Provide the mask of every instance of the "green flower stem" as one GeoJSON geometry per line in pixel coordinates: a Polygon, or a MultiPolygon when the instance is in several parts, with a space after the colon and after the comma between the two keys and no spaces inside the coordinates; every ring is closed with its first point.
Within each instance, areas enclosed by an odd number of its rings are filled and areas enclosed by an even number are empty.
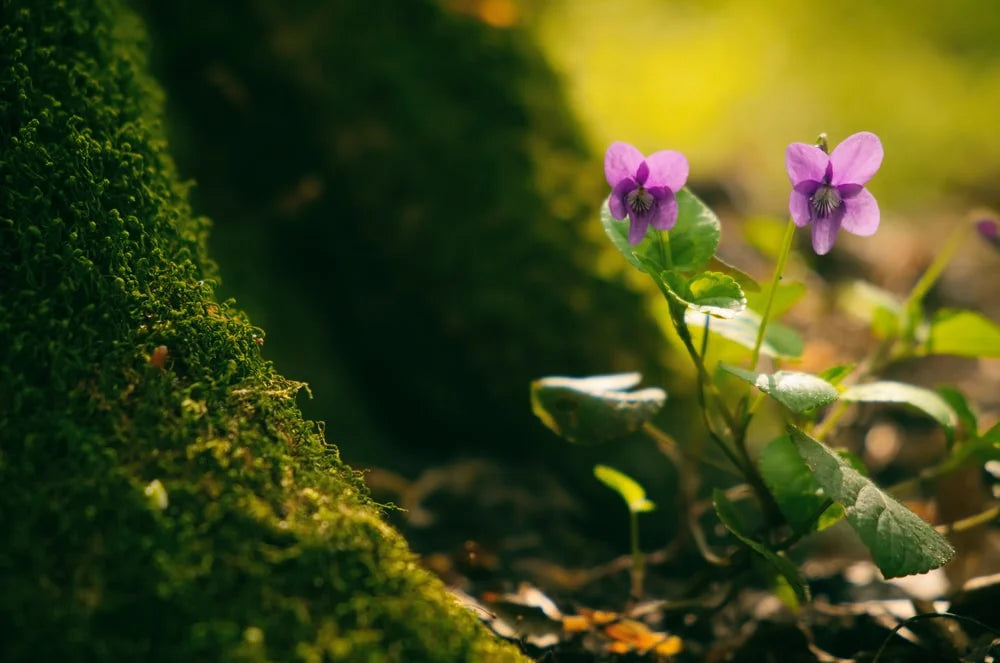
{"type": "Polygon", "coordinates": [[[768,522],[779,522],[781,518],[777,505],[765,485],[748,452],[745,441],[746,426],[739,426],[735,417],[726,405],[718,388],[710,378],[702,357],[695,347],[689,330],[684,321],[685,307],[672,299],[664,286],[656,280],[670,308],[671,318],[677,332],[697,369],[699,405],[708,434],[741,473],[756,495],[763,508],[768,522]],[[734,453],[731,447],[714,430],[709,419],[705,396],[706,392],[710,395],[724,419],[739,454],[734,453]]]}
{"type": "Polygon", "coordinates": [[[778,284],[781,280],[786,261],[790,251],[796,227],[793,220],[789,219],[785,232],[766,303],[751,356],[750,370],[754,371],[759,360],[760,350],[765,334],[778,284]]]}
{"type": "Polygon", "coordinates": [[[721,393],[712,381],[704,364],[703,359],[695,347],[690,332],[684,320],[685,306],[674,301],[667,289],[659,280],[654,278],[668,304],[672,323],[676,331],[695,366],[700,384],[699,389],[700,394],[707,391],[723,418],[731,434],[735,436],[738,430],[736,418],[725,403],[721,393]]]}

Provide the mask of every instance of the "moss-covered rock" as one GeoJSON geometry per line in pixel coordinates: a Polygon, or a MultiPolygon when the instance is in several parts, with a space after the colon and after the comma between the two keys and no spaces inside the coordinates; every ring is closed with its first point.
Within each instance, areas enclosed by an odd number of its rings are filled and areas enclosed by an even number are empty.
{"type": "Polygon", "coordinates": [[[656,368],[661,337],[636,294],[617,281],[596,275],[602,239],[595,211],[605,188],[599,163],[589,154],[565,101],[560,84],[523,28],[496,28],[446,10],[436,0],[303,0],[219,1],[145,2],[177,136],[184,142],[178,159],[200,184],[195,192],[218,225],[212,236],[230,288],[266,322],[269,350],[310,383],[319,398],[303,407],[343,433],[345,456],[392,467],[415,448],[425,455],[465,451],[553,457],[564,447],[532,417],[527,400],[528,381],[544,374],[582,374],[656,368]],[[374,447],[367,426],[377,429],[403,453],[374,447]],[[338,372],[347,390],[330,377],[338,372]]]}
{"type": "Polygon", "coordinates": [[[314,423],[303,420],[293,401],[300,385],[282,378],[260,355],[260,334],[232,304],[213,300],[214,267],[205,254],[206,222],[193,216],[162,139],[160,94],[146,73],[140,24],[117,0],[3,0],[0,9],[0,446],[0,659],[107,661],[305,660],[398,661],[520,660],[513,648],[496,642],[421,569],[398,535],[384,524],[358,482],[314,423]]]}

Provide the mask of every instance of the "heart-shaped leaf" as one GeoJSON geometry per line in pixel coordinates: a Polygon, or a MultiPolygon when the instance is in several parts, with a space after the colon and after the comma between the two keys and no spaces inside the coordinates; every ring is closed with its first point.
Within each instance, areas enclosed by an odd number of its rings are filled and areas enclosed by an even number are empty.
{"type": "Polygon", "coordinates": [[[628,241],[628,219],[618,220],[612,217],[606,199],[601,209],[601,222],[608,237],[630,263],[641,271],[653,274],[668,270],[690,272],[702,269],[713,255],[718,245],[721,234],[721,225],[716,214],[686,188],[676,193],[678,208],[678,220],[670,231],[659,231],[650,227],[642,241],[633,247],[628,241]],[[647,265],[655,265],[655,269],[650,272],[647,265]]]}
{"type": "Polygon", "coordinates": [[[668,271],[660,274],[663,283],[672,297],[696,313],[706,314],[721,318],[733,318],[746,308],[746,298],[738,283],[727,275],[715,272],[702,272],[687,280],[677,272],[668,271]]]}
{"type": "Polygon", "coordinates": [[[789,432],[797,450],[826,496],[841,504],[845,509],[847,519],[871,552],[875,562],[886,578],[923,573],[947,563],[955,553],[951,545],[927,523],[855,470],[851,465],[837,454],[793,426],[789,432]]]}
{"type": "Polygon", "coordinates": [[[804,372],[780,371],[773,374],[759,373],[720,363],[722,369],[746,381],[770,396],[790,410],[796,413],[802,413],[828,405],[838,399],[839,393],[835,386],[816,376],[804,372]]]}
{"type": "Polygon", "coordinates": [[[581,443],[597,443],[624,436],[637,430],[660,411],[666,399],[666,392],[658,388],[650,388],[629,392],[625,390],[635,386],[642,380],[639,372],[582,378],[548,377],[534,381],[531,386],[531,399],[533,411],[546,426],[569,441],[581,443]]]}

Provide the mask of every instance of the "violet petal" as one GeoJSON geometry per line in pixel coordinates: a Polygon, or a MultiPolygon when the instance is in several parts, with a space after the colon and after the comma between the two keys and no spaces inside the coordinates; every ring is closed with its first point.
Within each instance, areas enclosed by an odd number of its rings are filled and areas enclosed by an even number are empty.
{"type": "Polygon", "coordinates": [[[650,174],[645,184],[647,188],[663,186],[674,192],[679,191],[686,183],[689,173],[689,165],[685,156],[676,150],[663,150],[655,153],[646,158],[645,163],[649,166],[650,174]]]}
{"type": "Polygon", "coordinates": [[[976,229],[980,236],[990,243],[995,247],[1000,247],[1000,227],[995,219],[984,218],[977,221],[975,224],[976,229]]]}
{"type": "Polygon", "coordinates": [[[671,229],[676,223],[678,215],[678,207],[676,199],[672,192],[668,189],[664,187],[659,189],[660,195],[654,194],[657,199],[657,204],[653,206],[650,222],[654,229],[663,231],[671,229]]]}
{"type": "Polygon", "coordinates": [[[828,216],[815,219],[812,225],[812,245],[815,252],[819,255],[825,255],[832,249],[840,226],[840,221],[841,213],[835,213],[828,216]]]}
{"type": "Polygon", "coordinates": [[[635,175],[635,181],[640,185],[645,185],[650,172],[650,168],[644,159],[637,168],[635,175]]]}
{"type": "Polygon", "coordinates": [[[809,224],[811,216],[810,201],[810,196],[796,189],[792,189],[789,199],[789,211],[794,222],[797,227],[803,227],[809,224]]]}
{"type": "Polygon", "coordinates": [[[650,218],[650,214],[637,215],[630,210],[628,215],[630,223],[628,235],[628,241],[633,246],[639,244],[643,239],[647,231],[650,218]]]}
{"type": "Polygon", "coordinates": [[[808,180],[819,182],[823,180],[830,159],[822,150],[815,146],[802,143],[791,143],[786,150],[786,170],[793,186],[808,180]]]}
{"type": "Polygon", "coordinates": [[[627,206],[625,202],[625,196],[630,192],[636,188],[636,183],[629,177],[618,182],[614,187],[609,199],[609,208],[613,217],[620,220],[626,218],[627,212],[627,206]]]}
{"type": "Polygon", "coordinates": [[[861,189],[856,195],[843,201],[843,214],[840,227],[849,232],[861,236],[869,236],[874,234],[879,227],[880,219],[880,211],[876,200],[872,194],[865,189],[861,189]]]}
{"type": "Polygon", "coordinates": [[[848,137],[835,148],[830,157],[833,168],[833,178],[832,183],[836,185],[847,184],[857,184],[865,185],[877,171],[881,164],[884,156],[883,148],[879,139],[876,135],[870,132],[860,132],[848,137]]]}
{"type": "Polygon", "coordinates": [[[609,185],[615,187],[622,179],[633,178],[644,157],[634,146],[619,141],[611,144],[606,152],[604,166],[606,179],[609,185]]]}

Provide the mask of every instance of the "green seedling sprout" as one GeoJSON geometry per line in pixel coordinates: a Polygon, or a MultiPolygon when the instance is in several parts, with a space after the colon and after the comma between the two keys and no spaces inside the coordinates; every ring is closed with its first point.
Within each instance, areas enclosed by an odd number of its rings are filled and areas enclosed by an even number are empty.
{"type": "Polygon", "coordinates": [[[641,485],[632,478],[613,468],[603,465],[597,465],[594,469],[595,477],[610,488],[616,491],[625,501],[629,511],[630,521],[630,545],[633,562],[631,571],[632,589],[632,597],[636,599],[641,598],[643,585],[644,571],[644,558],[639,545],[639,537],[638,514],[655,510],[655,504],[646,498],[645,491],[641,485]]]}

